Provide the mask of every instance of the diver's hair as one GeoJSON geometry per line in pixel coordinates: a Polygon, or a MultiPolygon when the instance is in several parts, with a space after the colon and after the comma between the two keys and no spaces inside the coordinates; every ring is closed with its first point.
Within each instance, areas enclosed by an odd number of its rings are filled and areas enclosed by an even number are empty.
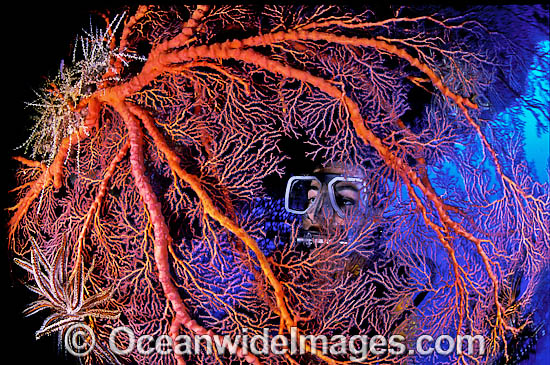
{"type": "Polygon", "coordinates": [[[360,166],[355,165],[348,162],[342,161],[331,161],[329,162],[315,165],[313,172],[314,173],[326,172],[330,173],[332,172],[336,173],[340,173],[345,176],[353,176],[362,177],[366,176],[366,171],[360,166]]]}

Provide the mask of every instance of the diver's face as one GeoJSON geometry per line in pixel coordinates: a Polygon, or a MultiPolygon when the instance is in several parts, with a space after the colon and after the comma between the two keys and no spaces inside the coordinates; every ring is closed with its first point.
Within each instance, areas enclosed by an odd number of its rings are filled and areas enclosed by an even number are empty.
{"type": "Polygon", "coordinates": [[[307,192],[308,202],[312,205],[304,215],[302,222],[302,228],[310,232],[327,233],[335,233],[347,226],[353,220],[355,224],[359,221],[365,204],[361,201],[362,195],[363,183],[357,178],[362,178],[362,174],[355,171],[351,173],[341,168],[327,168],[314,171],[320,181],[312,181],[307,192]],[[353,178],[349,178],[350,174],[353,178]]]}

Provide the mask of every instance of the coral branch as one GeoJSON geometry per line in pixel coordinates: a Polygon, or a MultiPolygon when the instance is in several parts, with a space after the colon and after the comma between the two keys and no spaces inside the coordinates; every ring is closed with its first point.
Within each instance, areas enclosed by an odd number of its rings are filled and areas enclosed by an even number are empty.
{"type": "MultiPolygon", "coordinates": [[[[159,280],[167,297],[176,313],[176,321],[182,324],[187,328],[199,335],[208,335],[212,337],[216,336],[213,331],[207,330],[191,318],[171,278],[168,250],[171,240],[170,234],[161,210],[160,204],[145,174],[145,169],[143,161],[143,135],[138,120],[134,117],[133,113],[143,116],[145,114],[139,112],[138,108],[121,103],[115,107],[123,117],[128,128],[130,145],[132,173],[141,196],[148,209],[154,229],[155,237],[155,259],[159,275],[159,280]]],[[[252,354],[244,354],[241,349],[236,355],[243,358],[248,362],[252,364],[259,364],[258,359],[252,354]]],[[[213,209],[213,207],[206,206],[206,209],[213,209]]],[[[194,181],[193,184],[199,184],[194,181]]]]}
{"type": "Polygon", "coordinates": [[[202,187],[199,179],[182,169],[180,161],[177,155],[170,149],[162,136],[155,126],[151,117],[139,107],[133,106],[129,109],[140,118],[149,133],[153,138],[157,147],[163,152],[171,169],[184,181],[191,187],[200,200],[204,208],[205,212],[244,242],[247,247],[253,251],[259,262],[260,266],[268,281],[274,290],[278,308],[284,321],[289,328],[296,325],[295,321],[288,310],[282,285],[276,277],[271,268],[265,256],[259,248],[257,243],[245,230],[240,227],[231,219],[216,208],[212,200],[202,187]]]}
{"type": "MultiPolygon", "coordinates": [[[[339,89],[321,78],[313,76],[309,73],[289,67],[253,51],[230,48],[224,48],[223,45],[215,44],[210,46],[201,46],[184,50],[165,56],[163,63],[170,64],[196,57],[231,58],[248,62],[280,74],[284,76],[298,79],[313,85],[334,98],[342,100],[350,115],[350,119],[355,129],[364,142],[375,148],[386,163],[394,169],[405,181],[409,181],[421,190],[424,195],[434,204],[443,224],[475,244],[477,251],[484,263],[487,273],[493,284],[494,300],[497,307],[497,320],[509,331],[513,328],[507,324],[501,322],[503,309],[497,296],[499,288],[498,281],[493,271],[492,264],[482,246],[482,241],[465,230],[456,222],[451,219],[441,199],[432,191],[425,187],[415,171],[402,159],[392,153],[387,147],[383,145],[382,141],[366,128],[357,104],[348,97],[339,89]]],[[[462,101],[457,97],[457,103],[462,101]]],[[[234,42],[230,45],[235,46],[234,42]]]]}

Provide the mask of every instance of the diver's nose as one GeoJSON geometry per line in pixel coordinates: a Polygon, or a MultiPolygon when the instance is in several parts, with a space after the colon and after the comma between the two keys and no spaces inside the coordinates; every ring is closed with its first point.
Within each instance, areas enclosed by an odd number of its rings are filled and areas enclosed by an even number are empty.
{"type": "Polygon", "coordinates": [[[329,195],[325,193],[321,197],[319,201],[316,205],[313,213],[312,218],[313,223],[321,224],[327,222],[331,222],[335,213],[330,201],[329,195]]]}

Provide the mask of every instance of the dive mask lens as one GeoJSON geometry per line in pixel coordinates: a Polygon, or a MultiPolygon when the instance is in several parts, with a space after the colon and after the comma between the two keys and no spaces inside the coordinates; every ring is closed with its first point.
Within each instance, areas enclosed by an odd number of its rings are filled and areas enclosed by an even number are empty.
{"type": "Polygon", "coordinates": [[[329,183],[329,189],[332,206],[341,218],[361,213],[365,209],[366,193],[364,183],[361,178],[340,176],[332,179],[329,183]]]}
{"type": "Polygon", "coordinates": [[[288,212],[296,214],[305,214],[309,207],[314,204],[319,195],[318,192],[321,186],[320,182],[316,177],[310,176],[296,176],[289,179],[286,190],[285,197],[285,208],[288,212]]]}

